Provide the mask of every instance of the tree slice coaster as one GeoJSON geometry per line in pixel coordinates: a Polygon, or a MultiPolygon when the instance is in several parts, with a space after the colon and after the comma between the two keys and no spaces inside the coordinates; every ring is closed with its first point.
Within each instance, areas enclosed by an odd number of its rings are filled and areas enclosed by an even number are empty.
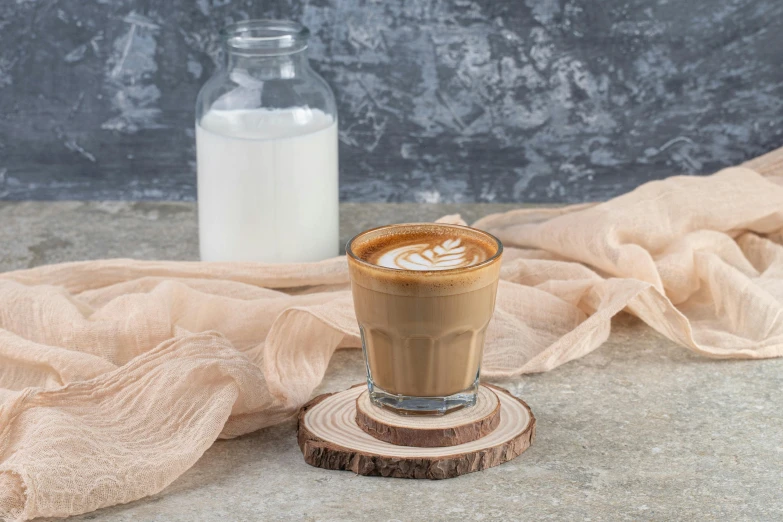
{"type": "Polygon", "coordinates": [[[356,423],[364,431],[378,440],[397,445],[421,447],[436,447],[453,446],[477,440],[492,432],[500,423],[500,402],[496,394],[486,386],[480,385],[475,406],[441,416],[404,416],[373,404],[366,388],[356,400],[356,423]]]}
{"type": "Polygon", "coordinates": [[[531,445],[535,432],[535,419],[528,405],[501,388],[490,386],[497,396],[501,409],[500,422],[496,428],[480,439],[462,444],[445,447],[415,447],[395,445],[377,439],[364,432],[356,423],[356,399],[366,390],[361,385],[342,392],[317,396],[301,408],[298,419],[298,442],[306,462],[312,466],[336,470],[349,470],[361,475],[409,478],[446,479],[496,466],[517,457],[531,445]]]}

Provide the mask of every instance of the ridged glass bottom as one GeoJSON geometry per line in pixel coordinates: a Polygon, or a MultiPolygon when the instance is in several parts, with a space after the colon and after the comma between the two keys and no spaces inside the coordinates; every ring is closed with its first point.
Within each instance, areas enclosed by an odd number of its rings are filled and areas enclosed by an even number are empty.
{"type": "Polygon", "coordinates": [[[440,397],[416,397],[393,394],[385,391],[374,384],[371,378],[368,378],[368,386],[370,398],[374,404],[402,415],[444,415],[476,404],[479,382],[478,376],[472,386],[467,389],[452,395],[440,397]]]}

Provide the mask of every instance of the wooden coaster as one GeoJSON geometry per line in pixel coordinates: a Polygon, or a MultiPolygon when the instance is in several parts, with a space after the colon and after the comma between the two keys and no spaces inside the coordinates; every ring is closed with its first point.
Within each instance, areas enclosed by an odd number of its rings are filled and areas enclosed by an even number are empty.
{"type": "Polygon", "coordinates": [[[535,419],[528,405],[501,388],[490,386],[499,400],[501,412],[499,425],[484,437],[467,443],[445,447],[413,447],[396,445],[376,439],[363,431],[356,423],[356,400],[367,388],[358,386],[339,393],[319,395],[301,408],[298,420],[298,442],[306,462],[312,466],[336,470],[349,470],[361,475],[367,475],[408,478],[445,479],[496,466],[517,457],[531,445],[535,434],[535,419]]]}
{"type": "Polygon", "coordinates": [[[436,447],[453,446],[477,440],[487,435],[497,427],[500,421],[500,403],[496,394],[486,386],[481,385],[478,392],[476,406],[464,409],[442,416],[403,416],[373,404],[366,389],[356,398],[356,423],[362,430],[379,440],[397,445],[423,447],[436,447]]]}

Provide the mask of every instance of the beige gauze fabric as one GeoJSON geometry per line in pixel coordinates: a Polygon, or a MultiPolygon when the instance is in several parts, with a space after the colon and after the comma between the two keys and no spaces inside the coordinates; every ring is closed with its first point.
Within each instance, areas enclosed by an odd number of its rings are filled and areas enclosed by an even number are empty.
{"type": "MultiPolygon", "coordinates": [[[[148,262],[127,260],[90,261],[47,266],[0,275],[0,519],[13,520],[76,514],[158,493],[194,464],[215,439],[235,437],[290,418],[317,387],[336,348],[360,346],[352,305],[346,262],[342,257],[317,263],[282,266],[232,263],[148,262]]],[[[522,210],[486,217],[474,225],[498,235],[506,245],[495,316],[488,332],[483,369],[484,378],[547,371],[598,348],[610,333],[610,319],[624,309],[681,346],[712,358],[765,358],[783,355],[783,180],[744,168],[731,168],[709,177],[676,177],[648,184],[608,202],[547,210],[522,210]]]]}

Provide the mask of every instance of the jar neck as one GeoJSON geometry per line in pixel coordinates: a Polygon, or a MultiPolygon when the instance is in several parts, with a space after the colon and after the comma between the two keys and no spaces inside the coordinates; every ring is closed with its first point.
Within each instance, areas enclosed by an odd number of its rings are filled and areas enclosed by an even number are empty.
{"type": "Polygon", "coordinates": [[[288,54],[270,56],[266,55],[256,55],[234,52],[230,49],[226,49],[226,58],[225,65],[229,74],[240,74],[262,80],[293,78],[301,74],[309,67],[305,49],[288,54]]]}

